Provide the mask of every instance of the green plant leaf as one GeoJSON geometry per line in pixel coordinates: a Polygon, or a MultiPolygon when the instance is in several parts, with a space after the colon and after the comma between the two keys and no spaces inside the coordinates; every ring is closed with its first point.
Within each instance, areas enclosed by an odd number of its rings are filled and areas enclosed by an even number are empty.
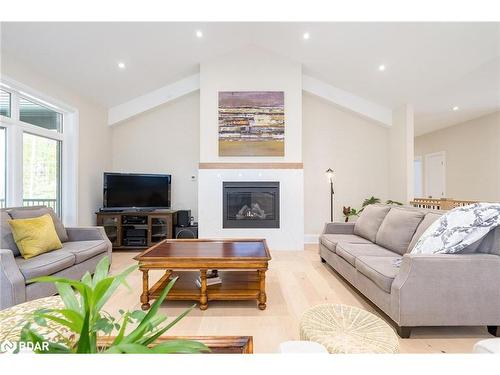
{"type": "Polygon", "coordinates": [[[371,197],[364,200],[362,206],[363,208],[369,205],[374,204],[380,203],[380,199],[373,196],[371,196],[371,197]]]}
{"type": "Polygon", "coordinates": [[[386,203],[386,204],[393,205],[404,205],[400,202],[391,200],[387,200],[386,203]]]}
{"type": "Polygon", "coordinates": [[[103,300],[107,293],[113,283],[119,280],[114,277],[107,277],[97,283],[98,284],[94,287],[92,299],[92,305],[98,310],[105,304],[106,300],[103,300]]]}
{"type": "Polygon", "coordinates": [[[147,313],[141,310],[135,310],[130,313],[129,316],[136,320],[140,321],[141,320],[145,317],[146,314],[147,313]]]}
{"type": "Polygon", "coordinates": [[[67,309],[82,312],[78,301],[72,288],[69,284],[59,282],[55,282],[55,285],[57,290],[67,309]]]}
{"type": "Polygon", "coordinates": [[[142,335],[146,332],[147,326],[149,322],[156,314],[161,304],[172,287],[178,278],[176,277],[170,281],[162,292],[160,296],[154,302],[146,315],[142,320],[140,324],[128,335],[123,339],[123,343],[131,343],[141,338],[142,335]]]}
{"type": "Polygon", "coordinates": [[[207,346],[200,342],[189,340],[173,340],[163,342],[151,348],[154,353],[171,354],[190,354],[206,352],[210,352],[210,350],[207,346]]]}
{"type": "MultiPolygon", "coordinates": [[[[91,293],[92,291],[90,287],[79,281],[64,278],[60,277],[50,276],[43,276],[35,278],[28,280],[29,283],[36,282],[41,282],[54,283],[58,282],[62,284],[66,284],[71,286],[79,292],[82,297],[87,293],[91,293]]],[[[82,310],[85,310],[84,306],[82,310]]]]}
{"type": "Polygon", "coordinates": [[[43,315],[44,314],[34,314],[34,320],[37,324],[38,325],[42,327],[46,327],[47,326],[47,322],[43,315]]]}
{"type": "Polygon", "coordinates": [[[77,346],[77,353],[92,353],[90,339],[91,341],[90,330],[90,324],[89,319],[90,321],[89,311],[87,310],[85,314],[85,315],[77,346]]]}
{"type": "Polygon", "coordinates": [[[131,354],[154,354],[153,350],[145,346],[139,344],[129,343],[122,343],[124,344],[115,345],[107,349],[104,353],[111,354],[118,354],[122,353],[131,354]]]}
{"type": "Polygon", "coordinates": [[[91,287],[92,287],[92,278],[89,272],[87,271],[83,276],[81,279],[81,282],[85,284],[86,286],[91,287]]]}
{"type": "Polygon", "coordinates": [[[51,342],[45,339],[30,328],[29,323],[22,328],[20,338],[21,342],[29,343],[27,342],[33,343],[35,348],[37,347],[42,348],[47,344],[47,350],[35,350],[36,353],[42,353],[49,354],[53,353],[57,354],[66,353],[71,353],[71,350],[67,347],[60,344],[51,342]]]}
{"type": "MultiPolygon", "coordinates": [[[[37,317],[50,320],[67,327],[74,332],[79,332],[79,329],[81,329],[81,325],[76,324],[73,322],[48,313],[43,313],[39,314],[35,313],[37,317]]],[[[38,325],[38,323],[35,317],[35,321],[38,325]]]]}
{"type": "Polygon", "coordinates": [[[109,259],[107,256],[100,260],[96,266],[93,278],[92,279],[92,283],[94,287],[98,284],[97,283],[104,279],[108,274],[110,264],[109,259]]]}
{"type": "Polygon", "coordinates": [[[154,341],[158,339],[160,336],[171,328],[176,324],[190,312],[196,305],[196,303],[189,308],[187,309],[166,326],[161,329],[153,335],[152,336],[140,341],[143,345],[148,345],[154,343],[154,341]]]}
{"type": "Polygon", "coordinates": [[[112,277],[114,279],[112,283],[99,300],[95,305],[96,310],[97,309],[101,309],[107,301],[112,295],[115,291],[124,281],[127,276],[132,272],[138,268],[138,266],[134,265],[121,272],[121,273],[117,275],[112,277]]]}
{"type": "Polygon", "coordinates": [[[123,339],[128,322],[129,321],[128,316],[130,314],[126,313],[125,314],[123,323],[117,335],[111,345],[112,346],[120,344],[123,339]]]}

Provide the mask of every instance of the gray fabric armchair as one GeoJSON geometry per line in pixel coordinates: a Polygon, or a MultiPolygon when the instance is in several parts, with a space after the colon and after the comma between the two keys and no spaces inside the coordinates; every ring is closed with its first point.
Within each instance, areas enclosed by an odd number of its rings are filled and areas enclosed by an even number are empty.
{"type": "Polygon", "coordinates": [[[443,212],[424,210],[407,207],[393,207],[381,205],[371,205],[366,208],[356,223],[327,223],[320,238],[320,254],[322,261],[327,263],[337,272],[364,295],[393,321],[401,337],[409,337],[411,328],[422,326],[487,326],[491,334],[498,335],[500,321],[500,227],[496,228],[480,241],[468,247],[458,254],[426,255],[410,253],[421,235],[443,212]],[[395,261],[402,258],[399,268],[395,261]]]}
{"type": "Polygon", "coordinates": [[[63,245],[61,249],[48,252],[29,259],[24,259],[20,254],[13,240],[8,223],[17,213],[22,211],[22,217],[36,217],[44,213],[52,213],[50,209],[45,207],[16,208],[4,209],[0,211],[1,218],[0,269],[0,309],[4,309],[17,304],[31,300],[56,294],[55,286],[50,283],[32,283],[28,281],[36,277],[51,275],[79,279],[87,272],[93,273],[97,264],[103,257],[107,256],[111,259],[112,246],[102,227],[58,228],[58,234],[60,229],[65,230],[63,245]]]}

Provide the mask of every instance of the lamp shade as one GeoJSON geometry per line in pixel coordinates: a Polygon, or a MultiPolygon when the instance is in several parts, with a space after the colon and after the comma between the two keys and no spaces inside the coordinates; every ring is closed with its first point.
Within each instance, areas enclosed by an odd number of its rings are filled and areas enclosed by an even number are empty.
{"type": "Polygon", "coordinates": [[[334,173],[332,169],[330,168],[328,168],[325,173],[326,173],[326,175],[329,181],[331,181],[333,178],[334,173]]]}

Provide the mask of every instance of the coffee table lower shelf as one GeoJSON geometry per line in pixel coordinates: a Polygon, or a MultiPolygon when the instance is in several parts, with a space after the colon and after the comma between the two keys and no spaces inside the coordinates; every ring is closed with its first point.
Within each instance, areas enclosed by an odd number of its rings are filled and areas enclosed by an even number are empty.
{"type": "Polygon", "coordinates": [[[258,270],[232,271],[219,271],[219,275],[222,280],[222,284],[217,285],[207,286],[205,293],[196,285],[196,281],[201,275],[201,271],[172,271],[168,270],[161,279],[148,290],[148,303],[141,305],[143,309],[149,309],[149,300],[158,298],[169,281],[174,277],[179,277],[173,287],[169,292],[166,298],[168,300],[189,300],[199,302],[199,306],[201,310],[205,310],[208,306],[209,301],[257,300],[259,302],[258,306],[263,311],[266,307],[266,298],[265,291],[263,286],[265,282],[263,272],[258,270]]]}

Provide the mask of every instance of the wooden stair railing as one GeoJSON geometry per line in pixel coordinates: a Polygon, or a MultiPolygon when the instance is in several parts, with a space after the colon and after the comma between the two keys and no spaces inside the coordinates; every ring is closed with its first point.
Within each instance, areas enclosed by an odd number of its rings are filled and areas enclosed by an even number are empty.
{"type": "Polygon", "coordinates": [[[477,203],[477,201],[467,200],[456,200],[449,198],[434,199],[432,198],[414,198],[414,200],[410,201],[410,205],[418,208],[422,208],[438,210],[450,210],[457,207],[465,206],[470,204],[477,203]]]}

